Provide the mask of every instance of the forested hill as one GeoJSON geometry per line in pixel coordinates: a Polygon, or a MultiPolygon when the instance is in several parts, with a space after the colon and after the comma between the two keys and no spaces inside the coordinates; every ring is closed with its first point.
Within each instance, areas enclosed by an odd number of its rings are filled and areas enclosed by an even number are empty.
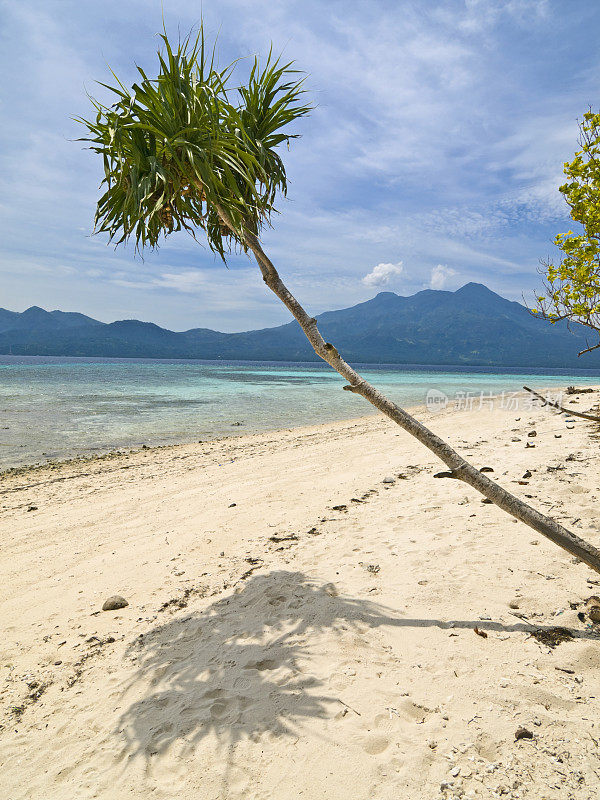
{"type": "MultiPolygon", "coordinates": [[[[349,308],[320,314],[317,320],[325,339],[334,343],[346,359],[353,362],[535,367],[600,368],[600,350],[578,358],[577,354],[593,337],[577,326],[570,332],[564,323],[553,325],[535,318],[520,303],[508,301],[481,284],[469,283],[456,291],[425,290],[407,298],[385,291],[368,301],[349,308]]],[[[308,361],[317,359],[295,321],[278,327],[230,334],[202,328],[173,332],[151,323],[132,320],[103,323],[81,314],[32,308],[20,313],[0,309],[0,354],[34,355],[308,361]]]]}

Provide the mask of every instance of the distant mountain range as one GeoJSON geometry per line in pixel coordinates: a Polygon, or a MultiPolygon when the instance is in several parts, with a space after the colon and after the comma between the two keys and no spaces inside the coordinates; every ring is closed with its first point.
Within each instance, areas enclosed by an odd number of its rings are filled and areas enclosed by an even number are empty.
{"type": "MultiPolygon", "coordinates": [[[[407,298],[385,291],[368,301],[346,309],[323,313],[317,317],[322,334],[351,362],[522,367],[600,368],[600,350],[578,358],[576,354],[586,346],[586,330],[576,325],[570,332],[564,323],[553,325],[533,317],[522,304],[509,301],[480,284],[469,283],[456,291],[425,290],[407,298]]],[[[132,320],[103,323],[82,314],[57,311],[48,312],[38,307],[32,307],[21,313],[0,309],[0,354],[105,357],[311,361],[318,360],[296,321],[276,327],[240,333],[224,333],[202,328],[176,333],[151,323],[132,320]]]]}

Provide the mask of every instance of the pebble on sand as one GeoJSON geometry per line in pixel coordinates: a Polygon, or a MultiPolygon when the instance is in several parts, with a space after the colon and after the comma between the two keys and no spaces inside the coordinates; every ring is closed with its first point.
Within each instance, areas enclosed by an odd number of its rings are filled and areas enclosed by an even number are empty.
{"type": "Polygon", "coordinates": [[[128,606],[129,604],[126,599],[119,595],[115,595],[108,598],[104,603],[102,607],[102,611],[108,611],[120,609],[128,606]]]}
{"type": "Polygon", "coordinates": [[[600,623],[600,606],[593,606],[588,610],[588,615],[591,621],[595,623],[600,623]]]}
{"type": "Polygon", "coordinates": [[[586,604],[586,609],[589,617],[592,622],[596,623],[600,623],[600,599],[597,595],[593,595],[587,599],[586,604]]]}
{"type": "Polygon", "coordinates": [[[526,739],[524,738],[530,739],[534,738],[534,734],[529,730],[523,727],[519,727],[515,733],[515,740],[517,741],[521,739],[526,739]]]}

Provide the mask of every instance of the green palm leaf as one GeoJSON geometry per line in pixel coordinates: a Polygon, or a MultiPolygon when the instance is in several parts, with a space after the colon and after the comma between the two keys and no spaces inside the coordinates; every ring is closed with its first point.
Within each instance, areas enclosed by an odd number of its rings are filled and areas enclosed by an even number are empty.
{"type": "Polygon", "coordinates": [[[234,63],[219,71],[215,66],[214,49],[208,58],[202,28],[195,40],[189,36],[173,48],[166,35],[162,35],[163,51],[158,53],[158,77],[151,79],[141,67],[136,68],[141,79],[129,89],[114,75],[115,85],[101,84],[116,96],[115,104],[106,106],[90,97],[96,112],[94,119],[78,119],[88,130],[83,140],[103,158],[104,174],[95,219],[95,232],[108,234],[109,239],[119,244],[133,238],[137,249],[158,247],[161,238],[182,229],[194,234],[199,229],[204,231],[210,248],[224,259],[237,244],[245,249],[245,231],[258,235],[264,225],[269,223],[277,194],[287,192],[286,170],[276,148],[297,136],[286,131],[291,124],[309,112],[311,106],[303,103],[303,79],[291,64],[283,64],[270,53],[263,68],[255,58],[246,85],[232,86],[234,63]]]}

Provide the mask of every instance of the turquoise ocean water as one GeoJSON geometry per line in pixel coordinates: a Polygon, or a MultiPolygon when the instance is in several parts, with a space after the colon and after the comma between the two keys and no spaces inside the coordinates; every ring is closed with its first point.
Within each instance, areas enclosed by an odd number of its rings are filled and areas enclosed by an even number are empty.
{"type": "MultiPolygon", "coordinates": [[[[0,360],[0,468],[84,454],[99,453],[118,448],[192,441],[323,422],[375,413],[363,399],[340,389],[345,382],[325,365],[303,363],[183,361],[2,356],[0,360]]],[[[521,388],[524,383],[544,393],[551,387],[600,384],[600,371],[575,372],[564,370],[523,371],[468,368],[366,365],[360,371],[399,404],[423,407],[422,418],[431,421],[432,414],[424,408],[427,391],[433,389],[446,393],[451,404],[461,403],[467,392],[478,407],[480,394],[512,392],[521,388]]]]}

